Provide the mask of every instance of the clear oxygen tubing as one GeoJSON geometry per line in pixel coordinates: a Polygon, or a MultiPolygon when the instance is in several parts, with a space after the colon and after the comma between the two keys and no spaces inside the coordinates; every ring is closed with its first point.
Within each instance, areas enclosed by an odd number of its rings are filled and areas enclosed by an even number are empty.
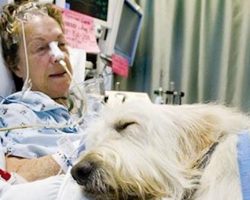
{"type": "Polygon", "coordinates": [[[26,92],[30,90],[32,86],[32,83],[30,78],[29,77],[29,63],[27,51],[26,36],[25,34],[24,23],[22,20],[19,20],[21,24],[22,36],[24,47],[25,58],[26,68],[26,76],[22,89],[22,93],[21,97],[23,98],[26,92]]]}
{"type": "Polygon", "coordinates": [[[69,76],[71,80],[76,87],[78,94],[79,92],[80,98],[80,109],[82,110],[80,115],[80,117],[74,124],[76,125],[83,119],[84,115],[82,113],[85,113],[87,111],[87,107],[86,105],[87,101],[83,91],[81,90],[79,86],[75,81],[70,71],[68,70],[66,62],[64,60],[65,56],[64,54],[58,46],[58,41],[53,41],[49,43],[50,51],[51,54],[63,68],[69,76]],[[85,103],[85,107],[84,105],[85,103]]]}

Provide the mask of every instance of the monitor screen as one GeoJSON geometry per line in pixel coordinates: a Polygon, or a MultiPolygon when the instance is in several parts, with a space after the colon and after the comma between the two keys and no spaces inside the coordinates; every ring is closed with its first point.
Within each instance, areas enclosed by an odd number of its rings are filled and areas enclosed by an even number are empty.
{"type": "Polygon", "coordinates": [[[66,8],[83,14],[93,17],[97,23],[106,27],[108,27],[111,25],[110,18],[111,17],[109,12],[111,4],[110,1],[112,0],[66,0],[66,8]]]}
{"type": "Polygon", "coordinates": [[[107,21],[108,15],[108,6],[109,0],[66,0],[67,8],[93,17],[96,18],[107,21]]]}
{"type": "Polygon", "coordinates": [[[135,54],[138,41],[141,28],[142,18],[142,14],[138,6],[133,5],[130,1],[125,0],[122,11],[121,19],[120,20],[119,27],[117,35],[114,49],[115,53],[116,53],[128,59],[130,67],[133,63],[135,54]]]}

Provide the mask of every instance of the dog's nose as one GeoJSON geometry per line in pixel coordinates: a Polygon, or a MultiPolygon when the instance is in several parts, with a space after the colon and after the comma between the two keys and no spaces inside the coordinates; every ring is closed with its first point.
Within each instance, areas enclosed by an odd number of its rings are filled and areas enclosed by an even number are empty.
{"type": "Polygon", "coordinates": [[[79,163],[72,167],[71,172],[72,177],[76,180],[78,184],[83,185],[87,182],[90,175],[93,169],[94,168],[92,163],[88,162],[79,162],[79,163]]]}

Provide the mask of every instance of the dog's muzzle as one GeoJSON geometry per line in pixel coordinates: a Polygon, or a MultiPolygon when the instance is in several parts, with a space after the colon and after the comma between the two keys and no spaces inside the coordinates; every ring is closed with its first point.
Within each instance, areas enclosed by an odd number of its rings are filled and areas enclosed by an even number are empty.
{"type": "Polygon", "coordinates": [[[72,176],[79,185],[82,186],[84,192],[86,196],[93,198],[93,199],[112,200],[114,195],[114,191],[113,187],[106,183],[107,179],[106,177],[107,175],[106,171],[95,162],[87,160],[85,160],[77,163],[77,164],[73,166],[71,170],[71,174],[72,176]]]}
{"type": "Polygon", "coordinates": [[[71,174],[72,176],[78,184],[84,186],[90,179],[92,173],[93,175],[93,172],[95,168],[94,164],[90,162],[79,162],[78,164],[74,166],[71,170],[71,174]]]}

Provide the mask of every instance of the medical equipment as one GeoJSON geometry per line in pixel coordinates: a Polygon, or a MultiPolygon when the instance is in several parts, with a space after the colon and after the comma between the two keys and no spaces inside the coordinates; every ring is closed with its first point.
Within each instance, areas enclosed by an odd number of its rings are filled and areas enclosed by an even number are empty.
{"type": "Polygon", "coordinates": [[[169,102],[167,98],[166,101],[166,103],[173,104],[177,104],[181,105],[182,103],[182,97],[184,97],[184,92],[180,91],[181,92],[174,90],[176,91],[166,91],[166,93],[168,96],[172,96],[172,102],[169,102]]]}
{"type": "Polygon", "coordinates": [[[134,61],[136,51],[142,26],[142,22],[143,14],[141,8],[136,4],[133,1],[125,0],[124,3],[122,10],[121,17],[117,34],[114,47],[114,52],[119,55],[122,56],[128,60],[129,66],[132,66],[134,61]]]}
{"type": "Polygon", "coordinates": [[[58,46],[58,41],[53,41],[49,43],[50,51],[51,55],[57,60],[59,61],[63,61],[65,57],[63,52],[62,52],[58,46]]]}
{"type": "Polygon", "coordinates": [[[21,24],[22,33],[22,37],[24,42],[23,41],[24,45],[25,58],[26,70],[26,77],[23,85],[22,92],[22,97],[24,96],[25,92],[30,90],[32,86],[31,79],[29,79],[29,64],[27,50],[26,35],[25,36],[24,24],[23,20],[19,20],[21,24]]]}
{"type": "Polygon", "coordinates": [[[58,62],[66,72],[69,76],[72,81],[73,81],[73,77],[70,71],[68,70],[66,62],[64,61],[65,57],[63,52],[62,52],[58,46],[58,41],[53,41],[49,43],[50,51],[51,56],[53,56],[55,60],[55,62],[58,62]]]}
{"type": "Polygon", "coordinates": [[[155,93],[156,95],[154,102],[156,104],[164,104],[163,94],[164,94],[163,90],[160,86],[159,89],[154,91],[154,95],[155,93]]]}
{"type": "Polygon", "coordinates": [[[175,90],[175,82],[171,81],[169,84],[169,89],[165,92],[166,94],[166,104],[174,104],[175,96],[174,94],[175,90]]]}
{"type": "MultiPolygon", "coordinates": [[[[100,48],[101,53],[98,57],[98,61],[103,58],[100,58],[101,54],[106,56],[111,57],[114,53],[119,55],[128,60],[129,65],[132,66],[134,59],[137,46],[142,26],[143,14],[141,9],[134,1],[130,0],[98,0],[94,1],[90,0],[84,0],[80,1],[76,0],[54,0],[55,4],[61,7],[69,9],[92,17],[96,26],[101,25],[102,30],[99,30],[98,39],[98,45],[100,48]]],[[[112,69],[110,68],[105,69],[105,64],[101,62],[97,62],[97,72],[105,72],[108,74],[112,74],[112,69]]],[[[113,87],[113,77],[114,76],[110,75],[106,78],[104,73],[103,75],[105,78],[105,88],[110,91],[113,87]]]]}
{"type": "Polygon", "coordinates": [[[154,94],[156,94],[155,102],[153,103],[158,104],[176,104],[181,105],[182,103],[182,98],[184,97],[185,93],[181,91],[176,90],[175,88],[175,84],[174,82],[170,82],[170,86],[169,90],[164,91],[161,87],[157,90],[154,91],[154,94]],[[166,95],[165,100],[164,102],[164,95],[166,95]]]}
{"type": "Polygon", "coordinates": [[[112,28],[112,24],[114,16],[113,14],[113,10],[116,9],[117,2],[121,2],[121,0],[98,0],[92,1],[94,0],[80,0],[82,1],[76,0],[55,0],[56,5],[65,8],[65,7],[74,11],[75,11],[79,12],[85,15],[91,16],[94,20],[95,23],[100,25],[103,27],[108,28],[112,28]]]}

